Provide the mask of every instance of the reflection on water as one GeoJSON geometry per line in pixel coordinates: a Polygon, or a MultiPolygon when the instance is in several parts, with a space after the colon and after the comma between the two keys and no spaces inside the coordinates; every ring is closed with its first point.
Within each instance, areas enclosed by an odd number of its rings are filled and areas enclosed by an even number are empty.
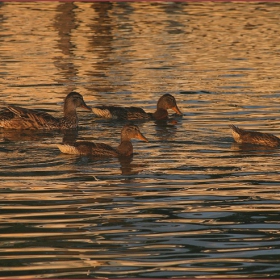
{"type": "Polygon", "coordinates": [[[97,141],[117,146],[120,140],[120,131],[125,122],[97,119],[87,112],[79,111],[79,131],[0,131],[1,224],[0,251],[1,256],[0,277],[40,278],[147,277],[280,277],[279,262],[279,150],[260,147],[242,146],[234,144],[228,124],[280,135],[279,104],[279,3],[160,2],[156,3],[134,2],[72,2],[24,3],[2,2],[0,8],[1,106],[13,104],[28,108],[43,109],[55,116],[60,116],[64,97],[72,90],[80,92],[89,105],[106,104],[143,107],[147,112],[154,112],[159,96],[167,92],[174,95],[184,117],[172,116],[169,122],[136,122],[141,131],[149,140],[149,144],[133,140],[134,157],[127,159],[99,159],[60,154],[56,143],[72,143],[77,140],[97,141]]]}

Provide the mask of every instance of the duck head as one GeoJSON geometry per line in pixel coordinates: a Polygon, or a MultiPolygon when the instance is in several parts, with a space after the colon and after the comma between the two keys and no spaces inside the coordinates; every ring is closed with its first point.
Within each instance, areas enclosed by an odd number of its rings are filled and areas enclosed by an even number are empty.
{"type": "Polygon", "coordinates": [[[157,105],[157,109],[165,109],[163,110],[172,109],[174,111],[179,115],[183,115],[181,111],[179,109],[177,105],[176,100],[171,94],[164,94],[158,101],[157,105]]]}
{"type": "Polygon", "coordinates": [[[141,133],[138,126],[137,125],[133,125],[129,124],[130,125],[126,125],[122,128],[121,135],[121,141],[131,141],[129,140],[133,138],[138,139],[147,142],[149,142],[147,138],[141,133]]]}
{"type": "Polygon", "coordinates": [[[70,92],[66,97],[64,103],[64,111],[73,110],[74,108],[74,110],[78,107],[84,108],[85,109],[91,111],[91,108],[88,106],[86,104],[84,100],[82,95],[77,92],[70,92]]]}

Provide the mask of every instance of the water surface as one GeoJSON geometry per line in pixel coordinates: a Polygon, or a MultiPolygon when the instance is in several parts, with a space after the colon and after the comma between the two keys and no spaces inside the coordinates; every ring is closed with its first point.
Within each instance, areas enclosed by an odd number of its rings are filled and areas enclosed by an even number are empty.
{"type": "MultiPolygon", "coordinates": [[[[12,104],[30,108],[43,109],[56,116],[61,116],[64,96],[72,90],[80,92],[88,105],[107,104],[140,106],[150,112],[154,111],[158,98],[165,93],[174,94],[184,117],[171,116],[172,121],[166,123],[138,122],[141,131],[149,139],[149,143],[133,140],[135,154],[132,159],[96,159],[61,154],[56,146],[66,136],[59,132],[1,131],[0,162],[1,196],[0,277],[18,278],[173,277],[254,277],[271,278],[280,276],[279,260],[280,248],[279,188],[280,176],[279,150],[251,147],[243,148],[233,143],[228,124],[234,124],[244,128],[255,129],[280,135],[279,102],[280,90],[279,32],[280,3],[227,3],[117,2],[111,3],[53,2],[19,3],[3,2],[0,7],[0,48],[1,68],[0,73],[1,107],[12,104]]],[[[79,109],[80,125],[77,138],[108,143],[117,147],[123,122],[97,119],[87,112],[79,109]]]]}

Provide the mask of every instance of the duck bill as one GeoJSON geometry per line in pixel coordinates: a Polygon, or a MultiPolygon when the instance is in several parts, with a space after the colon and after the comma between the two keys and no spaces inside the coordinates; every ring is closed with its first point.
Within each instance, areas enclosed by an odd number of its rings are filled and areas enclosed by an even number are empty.
{"type": "Polygon", "coordinates": [[[92,108],[91,108],[84,103],[84,105],[83,103],[80,107],[90,111],[92,111],[92,108]]]}
{"type": "Polygon", "coordinates": [[[138,133],[137,138],[137,139],[142,140],[146,142],[149,142],[147,138],[141,133],[138,133]]]}
{"type": "Polygon", "coordinates": [[[177,105],[175,105],[175,106],[171,108],[171,109],[177,113],[179,115],[183,115],[181,111],[179,109],[177,105]]]}

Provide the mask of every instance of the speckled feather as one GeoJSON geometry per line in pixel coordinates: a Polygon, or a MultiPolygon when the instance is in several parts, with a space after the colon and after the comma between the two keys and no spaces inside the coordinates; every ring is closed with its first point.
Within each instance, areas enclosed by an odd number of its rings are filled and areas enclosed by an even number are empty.
{"type": "Polygon", "coordinates": [[[56,118],[47,113],[38,110],[34,110],[13,106],[9,106],[0,112],[1,119],[0,122],[0,126],[10,129],[39,129],[43,127],[46,129],[54,129],[61,126],[69,128],[75,127],[76,125],[75,123],[69,122],[63,118],[56,118]]]}
{"type": "Polygon", "coordinates": [[[121,120],[127,120],[144,119],[148,119],[152,118],[152,114],[146,113],[142,108],[136,107],[129,107],[111,106],[107,106],[103,105],[105,106],[97,106],[93,108],[92,109],[93,113],[99,117],[116,119],[121,120]]]}
{"type": "Polygon", "coordinates": [[[118,151],[112,147],[106,144],[102,143],[96,143],[84,141],[80,141],[78,142],[77,142],[72,145],[65,144],[61,144],[57,145],[61,152],[64,153],[69,154],[84,155],[88,156],[93,154],[97,157],[117,157],[120,155],[118,151]]]}

